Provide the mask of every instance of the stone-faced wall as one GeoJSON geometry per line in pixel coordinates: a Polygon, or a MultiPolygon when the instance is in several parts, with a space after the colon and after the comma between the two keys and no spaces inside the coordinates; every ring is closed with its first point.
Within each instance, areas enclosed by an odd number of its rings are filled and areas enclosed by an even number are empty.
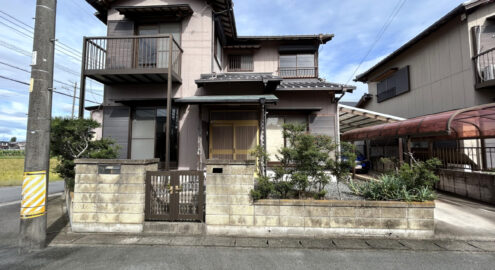
{"type": "Polygon", "coordinates": [[[439,174],[440,180],[436,185],[437,189],[473,199],[489,203],[495,205],[495,174],[479,172],[467,172],[442,169],[439,174]]]}
{"type": "Polygon", "coordinates": [[[244,163],[209,163],[207,167],[206,190],[206,214],[207,234],[224,235],[264,236],[321,237],[338,235],[345,236],[390,236],[413,237],[419,238],[432,236],[434,232],[434,202],[418,203],[370,201],[354,201],[294,200],[261,200],[253,203],[248,193],[254,186],[254,164],[244,163]],[[223,173],[213,173],[220,169],[223,173]]]}
{"type": "Polygon", "coordinates": [[[76,232],[143,232],[145,199],[145,185],[146,171],[154,171],[158,170],[158,159],[142,160],[110,160],[82,159],[75,161],[76,165],[75,170],[76,174],[75,179],[74,197],[72,207],[72,230],[76,232]],[[105,165],[117,169],[120,165],[120,172],[117,170],[111,170],[103,171],[105,165]]]}

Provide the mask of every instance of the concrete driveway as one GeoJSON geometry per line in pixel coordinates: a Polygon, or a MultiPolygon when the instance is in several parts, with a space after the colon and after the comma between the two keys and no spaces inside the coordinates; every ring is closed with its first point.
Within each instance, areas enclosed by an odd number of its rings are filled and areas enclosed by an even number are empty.
{"type": "Polygon", "coordinates": [[[472,240],[495,240],[495,206],[493,206],[441,193],[436,201],[435,218],[435,237],[441,239],[472,240]]]}

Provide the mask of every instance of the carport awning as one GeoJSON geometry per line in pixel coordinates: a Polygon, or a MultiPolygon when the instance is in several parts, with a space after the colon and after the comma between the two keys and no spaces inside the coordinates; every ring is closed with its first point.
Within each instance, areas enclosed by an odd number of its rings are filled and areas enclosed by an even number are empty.
{"type": "Polygon", "coordinates": [[[492,103],[473,107],[423,116],[394,123],[385,124],[362,128],[346,132],[340,136],[343,141],[354,141],[370,139],[408,137],[413,138],[450,139],[466,139],[489,138],[495,137],[495,103],[492,103]]]}
{"type": "Polygon", "coordinates": [[[386,123],[391,123],[405,120],[405,118],[398,117],[363,109],[345,105],[341,104],[338,104],[339,116],[339,122],[340,132],[343,133],[356,129],[386,123]]]}
{"type": "Polygon", "coordinates": [[[263,99],[267,103],[276,103],[279,99],[274,95],[213,95],[209,96],[195,96],[175,99],[175,103],[194,104],[225,104],[254,103],[260,103],[263,99]]]}

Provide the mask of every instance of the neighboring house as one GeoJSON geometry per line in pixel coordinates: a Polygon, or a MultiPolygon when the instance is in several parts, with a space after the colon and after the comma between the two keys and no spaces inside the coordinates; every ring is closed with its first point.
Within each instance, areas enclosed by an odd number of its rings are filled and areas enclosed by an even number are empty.
{"type": "Polygon", "coordinates": [[[103,107],[100,105],[96,106],[88,106],[84,109],[90,111],[90,119],[91,119],[99,123],[101,126],[93,130],[94,134],[93,136],[93,140],[98,140],[102,139],[102,134],[103,128],[102,130],[103,114],[103,107]]]}
{"type": "Polygon", "coordinates": [[[10,148],[9,147],[10,142],[6,141],[0,141],[0,149],[6,150],[10,148]]]}
{"type": "Polygon", "coordinates": [[[407,118],[467,107],[494,102],[495,76],[495,5],[492,0],[478,0],[463,3],[367,71],[357,76],[355,80],[368,84],[368,93],[360,101],[358,106],[365,109],[407,118]]]}
{"type": "Polygon", "coordinates": [[[20,150],[25,150],[26,142],[17,142],[17,146],[19,149],[20,150]]]}
{"type": "MultiPolygon", "coordinates": [[[[232,0],[173,0],[165,2],[150,0],[86,0],[98,11],[97,17],[108,26],[108,37],[85,37],[81,99],[84,103],[84,92],[86,77],[104,83],[104,100],[102,106],[102,136],[114,139],[120,146],[120,158],[129,159],[160,158],[166,169],[168,160],[171,168],[190,170],[202,169],[207,159],[242,160],[253,159],[249,151],[259,144],[263,145],[272,157],[283,144],[282,127],[283,123],[300,123],[306,125],[309,132],[334,136],[338,135],[336,95],[351,91],[356,87],[327,82],[319,77],[319,47],[332,39],[334,35],[237,36],[232,0]]],[[[80,104],[80,117],[85,104],[80,104]]]]}

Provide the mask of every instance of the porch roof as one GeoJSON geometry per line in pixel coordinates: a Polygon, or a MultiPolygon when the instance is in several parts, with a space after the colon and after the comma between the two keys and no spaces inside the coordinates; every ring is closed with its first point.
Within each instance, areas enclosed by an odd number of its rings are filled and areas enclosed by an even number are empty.
{"type": "Polygon", "coordinates": [[[352,130],[359,129],[366,127],[378,125],[378,124],[391,123],[406,120],[405,118],[398,117],[381,113],[376,112],[342,104],[338,104],[340,133],[345,133],[352,130]]]}
{"type": "Polygon", "coordinates": [[[274,95],[213,95],[211,96],[195,96],[183,98],[179,98],[175,100],[176,103],[193,104],[221,104],[230,103],[234,104],[241,103],[259,103],[263,100],[265,100],[265,103],[274,103],[278,102],[278,98],[274,95]]]}
{"type": "Polygon", "coordinates": [[[354,141],[370,139],[403,137],[437,139],[464,139],[491,138],[495,137],[495,103],[491,103],[478,106],[439,113],[418,117],[397,122],[356,129],[343,133],[341,139],[345,141],[354,141]]]}

